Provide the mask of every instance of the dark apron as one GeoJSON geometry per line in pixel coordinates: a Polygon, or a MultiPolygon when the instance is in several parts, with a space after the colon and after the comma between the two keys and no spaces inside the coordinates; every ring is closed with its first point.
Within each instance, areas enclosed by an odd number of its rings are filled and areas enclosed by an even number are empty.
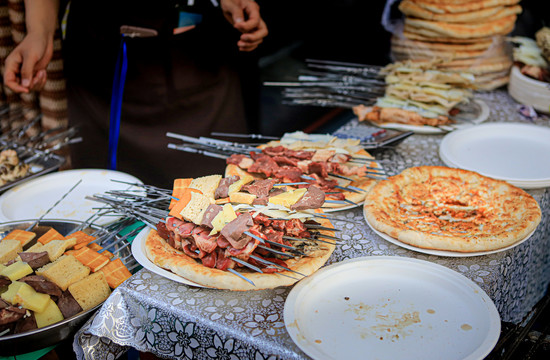
{"type": "Polygon", "coordinates": [[[148,184],[171,188],[174,178],[193,177],[217,173],[223,174],[225,164],[223,160],[167,149],[168,142],[179,142],[165,136],[168,131],[197,137],[209,135],[211,131],[247,132],[246,119],[236,53],[236,43],[239,35],[222,16],[220,9],[213,8],[205,12],[202,23],[189,32],[178,35],[170,34],[175,25],[174,7],[163,1],[154,5],[150,2],[89,1],[73,0],[71,6],[67,27],[67,36],[65,45],[68,89],[69,123],[78,127],[84,141],[72,147],[71,155],[73,168],[106,168],[108,163],[109,113],[113,76],[120,39],[119,30],[122,24],[156,29],[159,35],[151,38],[133,38],[127,40],[128,68],[121,112],[121,122],[116,169],[132,174],[148,184]]]}

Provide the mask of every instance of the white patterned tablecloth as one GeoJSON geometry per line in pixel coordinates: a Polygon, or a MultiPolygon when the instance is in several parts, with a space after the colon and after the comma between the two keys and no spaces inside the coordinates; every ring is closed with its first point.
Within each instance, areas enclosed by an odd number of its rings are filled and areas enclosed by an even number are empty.
{"type": "MultiPolygon", "coordinates": [[[[74,348],[79,359],[114,359],[131,347],[167,358],[198,359],[309,359],[293,342],[285,329],[283,317],[284,303],[290,288],[245,292],[235,292],[188,287],[142,269],[117,289],[99,310],[75,336],[74,348]]],[[[343,230],[340,234],[345,244],[339,245],[327,264],[358,257],[384,255],[410,257],[431,261],[455,270],[478,284],[493,300],[504,322],[519,323],[544,295],[550,281],[550,189],[527,190],[539,203],[543,211],[542,221],[533,236],[526,242],[508,251],[478,257],[443,257],[424,254],[408,250],[388,242],[374,233],[365,222],[360,208],[333,214],[354,222],[335,221],[334,225],[343,230]]],[[[395,150],[383,150],[376,158],[393,160],[388,167],[390,172],[397,173],[408,167],[422,165],[444,165],[437,154],[442,135],[419,135],[415,134],[397,146],[395,150]]],[[[517,111],[517,105],[503,90],[476,95],[490,105],[491,111],[489,122],[527,122],[517,111]]],[[[338,131],[350,134],[358,134],[365,130],[364,125],[352,120],[338,131]]],[[[550,127],[548,117],[541,117],[534,123],[550,127]]]]}

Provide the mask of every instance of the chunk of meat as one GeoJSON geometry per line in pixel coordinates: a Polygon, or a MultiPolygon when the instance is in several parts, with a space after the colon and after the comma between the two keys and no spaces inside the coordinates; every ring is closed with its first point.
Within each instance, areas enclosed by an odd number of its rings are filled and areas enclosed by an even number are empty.
{"type": "Polygon", "coordinates": [[[319,208],[324,204],[325,198],[325,193],[321,189],[314,185],[308,187],[306,192],[296,203],[291,205],[289,209],[299,211],[309,209],[315,209],[319,208]]]}
{"type": "Polygon", "coordinates": [[[192,236],[195,242],[195,245],[202,251],[206,253],[211,253],[217,246],[217,236],[209,236],[210,229],[202,226],[197,226],[193,231],[192,236]]]}
{"type": "Polygon", "coordinates": [[[201,225],[207,227],[211,229],[213,228],[212,224],[212,220],[215,218],[218,213],[222,211],[222,206],[214,204],[210,204],[207,208],[204,215],[202,220],[201,221],[201,225]]]}
{"type": "Polygon", "coordinates": [[[315,152],[315,153],[311,159],[312,162],[326,162],[330,159],[335,155],[336,151],[328,149],[320,149],[315,152]]]}
{"type": "Polygon", "coordinates": [[[276,182],[276,179],[265,179],[261,180],[256,180],[252,183],[243,186],[241,190],[246,191],[259,197],[267,197],[270,191],[273,187],[276,182]]]}
{"type": "Polygon", "coordinates": [[[37,292],[59,297],[62,293],[61,289],[54,283],[41,276],[37,275],[30,275],[22,278],[19,281],[27,283],[29,285],[37,292]]]}
{"type": "Polygon", "coordinates": [[[236,249],[240,249],[244,248],[250,239],[242,236],[244,232],[254,225],[252,217],[249,213],[242,213],[236,218],[224,226],[221,231],[221,235],[236,249]]]}
{"type": "MultiPolygon", "coordinates": [[[[222,178],[216,190],[215,191],[215,199],[224,198],[228,197],[228,194],[229,186],[234,183],[240,179],[240,177],[236,175],[235,175],[227,177],[223,178],[222,178]]],[[[253,162],[250,158],[251,164],[253,163],[253,162]]]]}
{"type": "Polygon", "coordinates": [[[76,300],[74,298],[71,293],[67,290],[62,293],[57,302],[57,304],[64,318],[68,318],[79,313],[83,310],[76,300]]]}
{"type": "Polygon", "coordinates": [[[262,173],[267,177],[271,177],[276,171],[279,167],[275,161],[269,156],[265,155],[260,155],[255,161],[253,165],[248,168],[248,172],[262,173]]]}
{"type": "Polygon", "coordinates": [[[43,252],[23,252],[19,253],[19,255],[22,261],[27,263],[33,270],[35,270],[45,265],[50,262],[50,260],[47,252],[45,251],[43,252]]]}

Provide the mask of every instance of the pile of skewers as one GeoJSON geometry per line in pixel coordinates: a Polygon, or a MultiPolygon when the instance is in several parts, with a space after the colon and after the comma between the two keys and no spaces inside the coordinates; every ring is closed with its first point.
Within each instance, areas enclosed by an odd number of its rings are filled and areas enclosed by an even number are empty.
{"type": "MultiPolygon", "coordinates": [[[[256,143],[244,143],[234,142],[204,137],[196,138],[170,132],[166,136],[177,139],[182,140],[183,144],[176,144],[172,143],[168,144],[168,148],[172,149],[226,160],[235,155],[241,155],[248,156],[252,153],[262,154],[262,150],[257,147],[251,145],[259,145],[256,143]]],[[[385,161],[376,160],[375,158],[358,156],[358,157],[351,156],[347,163],[355,166],[362,167],[364,173],[360,176],[376,180],[383,180],[389,175],[382,165],[385,161]],[[377,166],[369,166],[373,164],[377,166]]],[[[350,185],[343,186],[335,185],[335,190],[347,191],[355,193],[364,193],[366,190],[350,185]]],[[[346,205],[357,205],[356,203],[344,198],[330,199],[330,192],[326,202],[335,204],[346,205]]],[[[328,176],[350,182],[354,181],[353,178],[332,172],[328,172],[328,176]]],[[[254,139],[263,140],[279,140],[279,138],[255,134],[250,135],[243,135],[254,139]]],[[[304,172],[300,177],[300,181],[315,181],[316,179],[304,172]]],[[[287,181],[280,184],[295,186],[309,184],[306,182],[289,182],[287,181]]],[[[216,133],[225,136],[239,135],[238,134],[216,133]]]]}
{"type": "Polygon", "coordinates": [[[374,104],[378,97],[384,96],[385,88],[384,77],[378,73],[382,67],[369,65],[321,60],[306,59],[306,67],[296,81],[286,81],[282,82],[272,81],[264,82],[264,86],[272,86],[283,87],[283,104],[294,105],[305,105],[327,107],[334,107],[351,108],[361,104],[365,105],[374,104]]]}
{"type": "MultiPolygon", "coordinates": [[[[4,190],[8,185],[12,186],[19,180],[38,173],[42,173],[46,170],[52,171],[61,166],[65,159],[55,154],[62,147],[82,141],[82,138],[77,136],[77,129],[73,127],[67,128],[59,127],[39,132],[33,135],[29,135],[29,130],[34,127],[40,122],[42,115],[39,115],[28,121],[19,121],[19,125],[11,128],[6,127],[1,129],[0,140],[0,190],[4,190]],[[55,159],[47,170],[45,164],[51,159],[55,159]]],[[[3,108],[0,112],[0,118],[8,110],[3,108]]],[[[11,114],[10,118],[18,115],[23,118],[23,113],[16,113],[16,115],[11,114]]]]}
{"type": "MultiPolygon", "coordinates": [[[[170,216],[168,209],[171,200],[175,199],[172,195],[172,190],[164,189],[150,185],[111,180],[131,186],[131,190],[113,190],[87,197],[87,199],[104,204],[97,210],[106,213],[122,215],[126,218],[132,218],[142,222],[152,229],[157,229],[160,223],[166,223],[170,216]]],[[[338,237],[321,233],[321,230],[335,231],[337,232],[342,230],[327,227],[314,223],[303,223],[311,237],[307,238],[299,238],[286,235],[282,238],[293,242],[315,242],[333,244],[340,244],[343,242],[338,237]]],[[[307,256],[295,246],[276,243],[261,237],[248,230],[245,234],[259,241],[258,247],[273,254],[285,258],[297,256],[307,256]],[[273,245],[282,249],[275,249],[273,245]]],[[[305,275],[279,264],[262,258],[255,259],[269,266],[292,272],[296,276],[304,277],[305,275]]],[[[349,220],[320,213],[308,213],[308,216],[336,221],[351,222],[349,220]]],[[[230,259],[253,271],[262,272],[258,267],[232,255],[230,259]]],[[[229,267],[228,271],[254,285],[247,277],[229,267]]],[[[242,211],[256,211],[255,206],[243,207],[238,208],[242,211]]],[[[279,274],[285,277],[290,275],[279,274]]],[[[270,220],[282,220],[272,218],[270,220]]],[[[289,276],[295,279],[300,279],[289,276]]]]}

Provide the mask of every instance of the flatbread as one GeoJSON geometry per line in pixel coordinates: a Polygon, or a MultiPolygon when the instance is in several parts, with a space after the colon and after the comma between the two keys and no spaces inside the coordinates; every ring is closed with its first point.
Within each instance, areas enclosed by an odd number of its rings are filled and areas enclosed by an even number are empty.
{"type": "MultiPolygon", "coordinates": [[[[237,291],[269,289],[281,286],[290,286],[302,278],[299,274],[287,271],[269,274],[263,274],[239,268],[238,272],[252,281],[255,286],[236,275],[229,272],[204,266],[182,252],[174,249],[162,238],[158,234],[156,230],[150,230],[145,244],[147,257],[154,263],[162,268],[170,271],[186,279],[207,287],[237,291]]],[[[297,259],[286,260],[287,266],[291,269],[307,276],[312,274],[326,263],[335,248],[334,244],[323,243],[319,242],[321,250],[317,250],[314,257],[304,257],[297,259]]],[[[333,227],[327,219],[321,219],[321,225],[328,227],[333,227]]],[[[334,232],[322,230],[321,233],[334,236],[334,232]]]]}
{"type": "Polygon", "coordinates": [[[510,15],[495,20],[464,24],[441,22],[443,21],[432,21],[419,19],[415,19],[408,17],[405,18],[405,30],[412,32],[416,32],[422,35],[435,37],[444,36],[463,39],[468,38],[482,38],[495,35],[505,35],[512,31],[516,20],[517,15],[510,15]]]}
{"type": "Polygon", "coordinates": [[[364,204],[364,212],[367,222],[376,229],[404,243],[421,248],[468,253],[501,249],[522,240],[535,230],[541,219],[541,210],[536,200],[525,191],[503,181],[492,179],[471,171],[438,166],[422,166],[410,168],[377,184],[368,194],[364,204]]]}
{"type": "Polygon", "coordinates": [[[513,63],[511,59],[507,57],[496,57],[492,58],[465,59],[461,60],[454,60],[441,65],[440,67],[444,69],[450,69],[460,71],[467,71],[475,75],[485,74],[485,73],[502,71],[509,70],[513,63]]]}
{"type": "Polygon", "coordinates": [[[476,90],[485,91],[491,91],[503,86],[509,83],[510,77],[509,75],[503,75],[503,76],[496,78],[495,78],[488,80],[482,80],[478,82],[476,80],[475,86],[476,90]]]}
{"type": "Polygon", "coordinates": [[[437,42],[424,41],[412,40],[402,36],[392,36],[391,40],[392,44],[412,48],[422,48],[427,50],[444,51],[469,51],[486,50],[490,48],[494,44],[498,45],[504,43],[504,38],[495,38],[495,41],[482,41],[468,44],[437,42]]]}
{"type": "Polygon", "coordinates": [[[461,13],[474,11],[499,6],[509,6],[517,4],[521,1],[519,0],[482,0],[454,1],[444,0],[440,1],[434,0],[413,0],[416,5],[432,12],[441,14],[450,13],[461,13]]]}
{"type": "Polygon", "coordinates": [[[507,16],[520,14],[522,11],[522,7],[518,5],[508,6],[501,6],[489,7],[476,10],[471,10],[466,12],[454,13],[439,13],[431,11],[420,6],[411,0],[405,0],[400,3],[399,8],[403,14],[421,19],[451,23],[468,23],[499,19],[507,16]]]}
{"type": "Polygon", "coordinates": [[[478,38],[456,38],[448,36],[443,36],[435,34],[431,31],[429,36],[418,33],[415,28],[409,27],[414,31],[409,31],[406,26],[402,31],[403,36],[409,39],[427,42],[439,42],[457,44],[487,44],[488,46],[492,43],[494,36],[489,36],[478,38]]]}
{"type": "Polygon", "coordinates": [[[418,60],[416,59],[425,60],[429,60],[434,58],[449,59],[469,59],[476,58],[484,54],[486,50],[465,50],[467,51],[459,50],[443,50],[427,49],[422,47],[402,46],[391,44],[391,52],[401,57],[402,56],[409,59],[418,60]]]}

